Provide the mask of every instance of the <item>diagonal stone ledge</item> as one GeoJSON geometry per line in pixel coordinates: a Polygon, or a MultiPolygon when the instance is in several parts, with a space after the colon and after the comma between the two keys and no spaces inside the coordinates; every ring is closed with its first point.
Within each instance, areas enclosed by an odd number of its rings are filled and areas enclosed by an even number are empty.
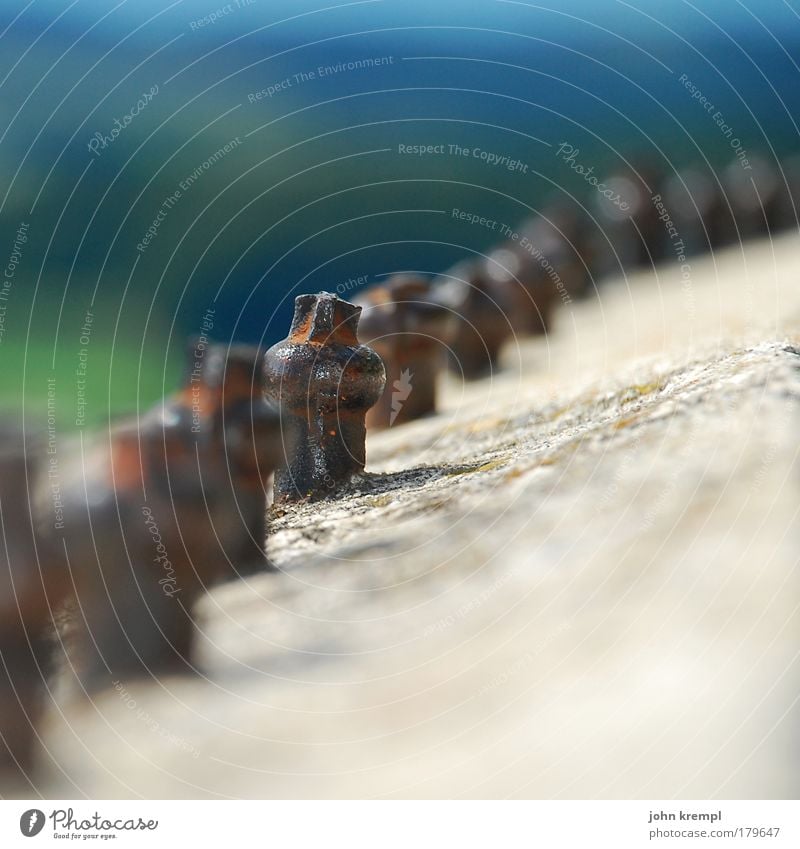
{"type": "Polygon", "coordinates": [[[244,797],[444,797],[796,798],[798,794],[798,500],[797,481],[800,315],[795,238],[750,246],[747,269],[767,269],[748,316],[720,303],[720,283],[729,275],[731,293],[743,289],[741,258],[733,251],[694,264],[696,320],[692,329],[678,321],[686,305],[669,269],[605,291],[600,328],[597,303],[583,302],[547,342],[521,343],[496,379],[464,387],[447,384],[442,413],[369,439],[368,477],[336,500],[296,506],[272,516],[268,551],[278,570],[219,587],[206,598],[200,611],[202,674],[130,685],[134,711],[112,691],[90,704],[72,703],[50,718],[45,740],[65,774],[52,773],[45,790],[53,796],[244,797]]]}

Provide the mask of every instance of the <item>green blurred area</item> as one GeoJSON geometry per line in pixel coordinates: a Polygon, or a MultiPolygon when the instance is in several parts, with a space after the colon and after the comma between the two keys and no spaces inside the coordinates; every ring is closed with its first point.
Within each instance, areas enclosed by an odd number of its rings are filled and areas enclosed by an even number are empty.
{"type": "MultiPolygon", "coordinates": [[[[738,41],[748,52],[733,50],[725,34],[698,12],[664,24],[606,3],[577,3],[586,21],[546,10],[503,4],[375,4],[292,17],[306,2],[279,4],[289,21],[274,26],[278,9],[261,3],[198,33],[188,23],[207,9],[201,4],[123,3],[119,17],[99,2],[67,8],[48,0],[25,13],[17,1],[0,8],[2,95],[0,102],[0,266],[5,266],[20,221],[32,227],[9,298],[1,350],[0,405],[38,416],[47,398],[47,380],[56,378],[60,427],[75,427],[78,359],[86,348],[85,426],[149,407],[178,385],[187,338],[199,332],[204,312],[214,304],[216,339],[271,344],[285,336],[295,293],[328,289],[355,276],[374,281],[400,268],[435,273],[497,241],[496,234],[448,218],[447,210],[466,209],[514,225],[556,197],[592,209],[592,188],[555,158],[552,146],[567,139],[598,174],[629,172],[633,161],[668,170],[696,163],[712,174],[734,155],[712,120],[678,80],[685,72],[736,128],[749,152],[781,155],[796,149],[799,88],[789,55],[725,3],[714,3],[715,14],[738,21],[738,41]],[[525,177],[464,157],[418,158],[398,155],[398,144],[458,143],[517,158],[531,166],[525,177]],[[393,64],[296,83],[268,98],[251,96],[299,72],[373,56],[393,56],[393,64]],[[111,129],[154,84],[160,92],[110,145],[92,154],[87,142],[111,129]],[[137,249],[165,203],[199,167],[201,171],[164,216],[145,251],[137,249]],[[79,341],[88,309],[95,315],[88,346],[79,341]],[[242,141],[222,157],[216,153],[235,138],[242,141]]],[[[797,28],[779,27],[789,13],[778,4],[767,5],[789,48],[798,43],[797,28]]]]}

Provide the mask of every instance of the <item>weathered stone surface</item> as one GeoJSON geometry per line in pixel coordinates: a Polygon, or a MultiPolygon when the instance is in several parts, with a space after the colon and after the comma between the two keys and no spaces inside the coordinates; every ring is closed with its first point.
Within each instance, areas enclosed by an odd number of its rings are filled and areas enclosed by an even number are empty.
{"type": "Polygon", "coordinates": [[[269,554],[281,571],[221,587],[204,602],[199,677],[140,683],[52,713],[45,740],[57,765],[41,788],[46,795],[185,797],[501,796],[522,797],[796,797],[798,793],[798,631],[797,440],[800,390],[800,250],[795,236],[694,260],[689,287],[674,265],[605,287],[598,298],[562,309],[550,338],[506,349],[506,370],[475,385],[447,384],[442,414],[378,434],[368,444],[369,477],[340,499],[284,508],[272,520],[269,554]]]}

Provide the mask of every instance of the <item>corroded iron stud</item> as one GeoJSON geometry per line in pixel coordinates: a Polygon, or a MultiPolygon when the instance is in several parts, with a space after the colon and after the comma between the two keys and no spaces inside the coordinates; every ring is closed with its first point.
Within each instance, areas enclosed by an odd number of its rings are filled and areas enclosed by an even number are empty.
{"type": "Polygon", "coordinates": [[[514,243],[507,243],[489,253],[486,265],[486,273],[492,282],[493,288],[501,298],[509,304],[508,319],[515,333],[523,336],[544,334],[549,328],[553,296],[549,282],[543,268],[514,243]]]}
{"type": "MultiPolygon", "coordinates": [[[[40,469],[46,478],[49,464],[44,445],[31,437],[25,445],[21,430],[6,427],[4,423],[0,428],[0,597],[0,775],[25,780],[34,762],[36,731],[46,704],[46,681],[53,669],[57,646],[54,616],[70,591],[70,576],[60,559],[48,557],[46,551],[37,551],[29,503],[29,484],[40,469]]],[[[51,484],[47,492],[50,524],[58,521],[53,512],[54,497],[61,497],[51,484]]]]}
{"type": "Polygon", "coordinates": [[[361,308],[328,293],[298,295],[289,337],[268,350],[264,360],[265,397],[280,405],[284,431],[294,443],[293,451],[287,453],[287,465],[275,474],[275,501],[287,501],[324,497],[362,471],[365,465],[365,415],[382,394],[385,384],[385,370],[380,357],[372,349],[358,344],[357,331],[361,308]]]}
{"type": "Polygon", "coordinates": [[[510,316],[515,332],[524,335],[538,335],[550,332],[558,303],[567,303],[586,294],[590,286],[594,268],[594,257],[590,240],[579,218],[563,205],[546,208],[545,213],[522,222],[518,230],[518,239],[509,241],[490,254],[487,262],[488,272],[495,281],[506,285],[513,303],[510,316]]]}
{"type": "Polygon", "coordinates": [[[767,235],[780,227],[781,182],[779,173],[773,164],[760,156],[751,156],[747,168],[743,167],[742,163],[738,158],[729,164],[723,173],[722,183],[726,198],[732,210],[736,225],[729,241],[736,242],[767,235]]]}
{"type": "Polygon", "coordinates": [[[381,356],[386,370],[386,386],[379,400],[366,414],[367,429],[380,429],[410,421],[436,411],[436,382],[445,362],[444,354],[455,328],[455,315],[431,299],[429,280],[411,275],[395,275],[384,284],[367,291],[357,302],[363,307],[358,336],[381,356]]]}
{"type": "Polygon", "coordinates": [[[487,375],[497,369],[500,349],[513,332],[510,316],[513,306],[507,286],[497,284],[487,272],[486,262],[481,260],[471,260],[456,266],[447,273],[434,280],[432,287],[432,296],[435,301],[449,310],[457,319],[450,346],[449,363],[451,370],[467,379],[474,379],[487,375]]]}
{"type": "Polygon", "coordinates": [[[635,172],[610,175],[604,180],[605,192],[596,195],[595,201],[604,240],[601,267],[602,272],[617,273],[641,266],[650,266],[669,256],[669,242],[656,206],[652,199],[661,181],[659,172],[645,166],[640,166],[635,172]]]}
{"type": "MultiPolygon", "coordinates": [[[[65,454],[59,470],[64,504],[64,529],[55,533],[45,510],[36,517],[40,553],[67,551],[75,576],[80,613],[75,666],[83,686],[92,691],[137,676],[155,676],[192,669],[195,629],[193,619],[195,604],[211,585],[266,564],[264,552],[267,503],[265,481],[283,452],[278,411],[263,398],[260,380],[260,355],[257,348],[216,345],[203,351],[187,374],[183,388],[139,419],[122,423],[65,454]]],[[[45,495],[48,481],[39,481],[38,487],[45,495]]]]}
{"type": "Polygon", "coordinates": [[[735,227],[723,193],[714,176],[701,168],[691,167],[667,177],[659,188],[656,202],[665,217],[663,225],[671,244],[675,256],[696,254],[716,249],[735,238],[735,227]]]}

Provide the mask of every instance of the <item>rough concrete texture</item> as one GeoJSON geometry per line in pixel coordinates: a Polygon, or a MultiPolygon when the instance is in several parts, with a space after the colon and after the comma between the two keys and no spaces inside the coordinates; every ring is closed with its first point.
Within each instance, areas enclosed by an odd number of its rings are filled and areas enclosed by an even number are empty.
{"type": "Polygon", "coordinates": [[[694,259],[688,283],[674,264],[606,285],[594,299],[563,307],[550,339],[509,345],[501,373],[475,384],[448,383],[441,415],[377,434],[368,444],[368,478],[337,499],[287,509],[272,517],[269,550],[280,571],[215,589],[200,609],[202,668],[198,676],[121,685],[90,704],[71,699],[52,711],[44,737],[54,764],[39,779],[42,794],[60,797],[684,797],[797,797],[800,787],[798,755],[798,403],[800,388],[800,244],[795,235],[694,259]]]}

